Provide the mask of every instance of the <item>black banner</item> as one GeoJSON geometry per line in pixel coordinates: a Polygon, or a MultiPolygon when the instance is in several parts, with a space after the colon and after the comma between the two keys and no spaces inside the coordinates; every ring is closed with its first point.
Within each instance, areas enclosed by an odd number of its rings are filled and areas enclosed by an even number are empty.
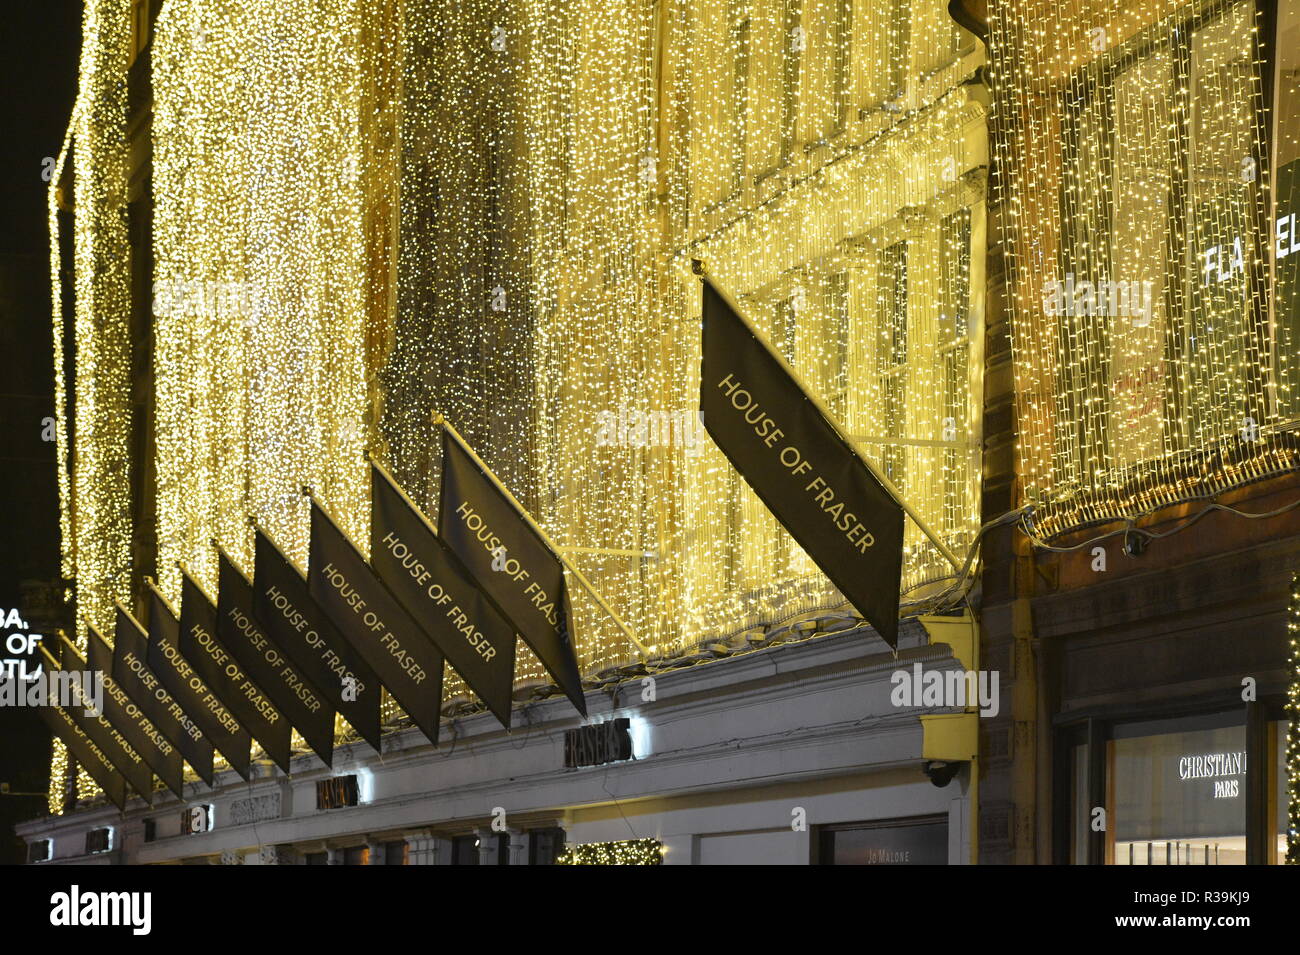
{"type": "Polygon", "coordinates": [[[76,763],[84,768],[110,801],[121,811],[125,811],[126,795],[126,782],[104,754],[62,708],[53,706],[38,707],[42,717],[53,734],[62,740],[76,763]]]}
{"type": "Polygon", "coordinates": [[[291,744],[291,726],[266,693],[248,676],[218,635],[217,609],[187,572],[182,569],[182,600],[179,648],[183,657],[228,710],[286,774],[290,772],[291,744]]]}
{"type": "MultiPolygon", "coordinates": [[[[146,803],[151,803],[153,792],[153,772],[139,751],[127,737],[126,732],[118,730],[117,723],[127,723],[120,718],[116,721],[109,716],[109,708],[114,705],[108,694],[107,686],[108,678],[104,679],[102,706],[99,713],[94,713],[91,705],[93,701],[84,697],[80,683],[83,673],[94,675],[95,671],[86,665],[74,645],[60,632],[58,645],[60,661],[56,662],[45,646],[40,647],[47,659],[50,672],[63,671],[75,678],[72,685],[76,687],[77,705],[66,709],[68,717],[89,738],[100,754],[135,791],[141,795],[146,803]]],[[[179,756],[175,763],[179,767],[179,756]]]]}
{"type": "Polygon", "coordinates": [[[461,562],[437,536],[423,515],[381,468],[372,464],[371,562],[375,571],[419,623],[471,689],[506,728],[510,728],[516,640],[516,630],[500,610],[473,582],[461,562]]]}
{"type": "Polygon", "coordinates": [[[903,544],[903,510],[774,356],[706,278],[703,284],[703,361],[701,377],[701,406],[703,421],[711,437],[766,506],[849,601],[891,647],[896,647],[903,544]]]}
{"type": "Polygon", "coordinates": [[[567,588],[561,561],[447,430],[443,429],[443,462],[439,514],[439,535],[463,563],[475,581],[496,603],[578,711],[586,716],[585,698],[570,633],[567,588]]]}
{"type": "Polygon", "coordinates": [[[377,577],[354,546],[314,499],[311,504],[309,592],[320,608],[330,617],[346,640],[373,669],[391,695],[433,744],[437,744],[442,696],[443,656],[377,577]]]}
{"type": "MultiPolygon", "coordinates": [[[[114,678],[141,708],[148,719],[179,750],[181,755],[201,779],[211,787],[214,781],[213,747],[200,728],[168,691],[147,661],[148,635],[132,617],[119,606],[117,610],[114,645],[112,649],[112,672],[114,678]]],[[[94,666],[96,648],[91,640],[91,661],[94,666]]]]}
{"type": "Polygon", "coordinates": [[[257,621],[253,608],[253,585],[223,551],[219,553],[217,636],[236,661],[267,694],[280,712],[327,766],[332,766],[335,711],[323,693],[295,666],[279,643],[257,621]]]}
{"type": "MultiPolygon", "coordinates": [[[[184,770],[181,752],[148,717],[143,704],[124,686],[114,679],[111,673],[113,656],[107,642],[91,627],[87,637],[87,666],[104,674],[104,709],[107,717],[165,785],[179,798],[184,798],[183,787],[184,770]]],[[[69,658],[70,651],[65,650],[64,657],[69,658]]]]}
{"type": "Polygon", "coordinates": [[[149,602],[149,636],[147,662],[173,697],[194,720],[204,735],[225,758],[231,767],[246,781],[250,780],[251,760],[251,737],[183,657],[180,650],[180,624],[178,618],[159,592],[150,585],[149,602]]]}
{"type": "Polygon", "coordinates": [[[306,580],[259,527],[255,533],[254,604],[256,617],[295,664],[376,751],[380,752],[380,708],[381,686],[375,673],[348,644],[310,596],[306,580]]]}

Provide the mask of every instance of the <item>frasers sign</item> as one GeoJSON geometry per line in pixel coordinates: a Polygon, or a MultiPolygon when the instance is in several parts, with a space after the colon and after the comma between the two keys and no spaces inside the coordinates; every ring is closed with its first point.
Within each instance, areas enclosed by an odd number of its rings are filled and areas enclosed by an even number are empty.
{"type": "Polygon", "coordinates": [[[42,635],[27,633],[28,625],[21,618],[17,608],[6,611],[0,608],[0,650],[4,651],[0,659],[0,680],[15,679],[30,681],[39,677],[42,671],[42,665],[36,657],[36,648],[42,639],[42,635]]]}

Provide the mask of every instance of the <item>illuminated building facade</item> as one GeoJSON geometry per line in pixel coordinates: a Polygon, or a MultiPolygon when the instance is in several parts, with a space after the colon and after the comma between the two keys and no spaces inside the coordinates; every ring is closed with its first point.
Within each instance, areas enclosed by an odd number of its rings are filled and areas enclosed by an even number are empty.
{"type": "MultiPolygon", "coordinates": [[[[1213,863],[1277,861],[1288,799],[1284,698],[1292,688],[1285,617],[1300,546],[1294,475],[1294,283],[1297,5],[1289,0],[1093,0],[945,5],[934,0],[526,0],[445,4],[88,2],[81,91],[51,199],[56,281],[68,246],[76,279],[57,321],[65,576],[75,582],[70,628],[109,631],[114,600],[137,604],[146,575],[175,601],[181,561],[215,591],[215,540],[248,566],[254,514],[300,565],[306,561],[309,484],[357,542],[366,540],[366,448],[430,511],[439,481],[434,411],[451,419],[650,650],[645,660],[591,600],[574,589],[575,632],[593,722],[627,719],[635,759],[564,766],[577,718],[542,693],[543,670],[521,653],[514,735],[499,733],[452,672],[445,685],[450,755],[423,746],[394,706],[382,763],[340,723],[342,804],[314,756],[246,786],[228,772],[184,803],[163,795],[119,819],[82,775],[71,794],[84,808],[23,828],[55,861],[87,858],[86,829],[119,828],[110,861],[524,862],[554,858],[562,830],[575,860],[1213,863]],[[906,621],[897,661],[858,619],[710,443],[698,421],[700,298],[689,260],[701,258],[950,548],[964,557],[981,541],[983,569],[971,591],[909,522],[902,587],[906,621]],[[1000,707],[898,706],[892,677],[910,666],[1001,674],[1000,707]]],[[[51,809],[71,808],[66,756],[56,748],[51,809]]]]}
{"type": "Polygon", "coordinates": [[[988,5],[998,243],[990,248],[990,334],[986,420],[1004,423],[987,429],[985,518],[1021,508],[1020,528],[991,534],[984,549],[982,628],[986,664],[1009,674],[1010,696],[1001,718],[988,722],[982,746],[980,861],[1129,864],[1277,864],[1286,854],[1288,808],[1297,776],[1287,757],[1287,696],[1296,693],[1288,637],[1291,576],[1300,554],[1296,511],[1294,221],[1299,8],[1292,2],[1012,2],[988,5]]]}
{"type": "MultiPolygon", "coordinates": [[[[952,549],[966,555],[978,530],[988,95],[978,78],[984,49],[936,0],[861,3],[698,0],[337,4],[98,0],[87,5],[80,94],[50,198],[55,277],[71,264],[75,280],[57,317],[64,573],[73,583],[68,630],[110,632],[115,602],[138,608],[148,577],[175,603],[182,564],[215,593],[217,543],[250,568],[253,515],[301,567],[307,554],[309,484],[355,541],[367,539],[367,448],[431,512],[439,483],[433,412],[450,419],[649,648],[646,660],[580,588],[571,591],[582,674],[663,740],[641,680],[708,686],[679,667],[720,660],[718,700],[766,699],[756,661],[771,653],[791,655],[799,672],[819,660],[857,688],[825,732],[845,740],[823,763],[758,758],[729,788],[771,787],[780,801],[807,785],[825,797],[822,810],[795,801],[754,830],[795,833],[795,860],[835,843],[832,827],[881,822],[906,834],[916,811],[928,858],[971,862],[969,772],[938,789],[920,771],[927,755],[974,754],[973,714],[950,711],[966,729],[944,733],[888,702],[894,661],[710,443],[698,420],[700,296],[689,260],[701,257],[952,549]]],[[[375,799],[425,800],[420,831],[446,833],[486,824],[493,806],[438,802],[431,787],[367,762],[347,724],[338,727],[375,799]]],[[[933,609],[954,572],[909,525],[903,595],[911,614],[933,609]]],[[[940,622],[906,627],[902,649],[940,670],[974,662],[969,627],[953,642],[940,622]]],[[[816,725],[839,705],[782,692],[775,710],[736,738],[816,725]]],[[[527,810],[549,826],[568,819],[569,841],[620,841],[597,826],[586,837],[570,811],[592,797],[560,787],[527,810]]],[[[95,787],[56,744],[51,810],[94,799],[95,787]]],[[[699,793],[724,787],[706,771],[667,790],[630,781],[626,797],[718,801],[699,793]]],[[[678,847],[667,861],[762,857],[765,842],[736,839],[720,854],[678,847]]],[[[477,721],[473,698],[449,671],[445,717],[477,721]]],[[[542,668],[521,651],[516,698],[535,706],[542,668]]],[[[212,845],[245,855],[216,794],[212,845]]],[[[504,756],[482,759],[465,783],[519,775],[504,756]]],[[[119,846],[130,860],[165,861],[173,850],[134,853],[143,806],[119,846]]],[[[699,816],[692,839],[748,829],[699,816]]],[[[410,745],[399,709],[388,707],[392,745],[410,745]]],[[[85,828],[81,811],[57,821],[59,830],[85,828]]],[[[683,832],[650,814],[650,834],[683,832]]],[[[282,803],[286,820],[304,812],[298,795],[282,803]]],[[[553,733],[523,747],[554,753],[553,733]]],[[[862,844],[883,858],[911,850],[862,844]]],[[[432,749],[414,762],[447,767],[432,749]]]]}

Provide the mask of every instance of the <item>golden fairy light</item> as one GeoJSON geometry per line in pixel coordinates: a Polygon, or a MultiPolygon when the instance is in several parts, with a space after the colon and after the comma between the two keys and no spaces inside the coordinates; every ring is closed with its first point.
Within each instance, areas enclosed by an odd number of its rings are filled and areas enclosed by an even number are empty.
{"type": "Polygon", "coordinates": [[[1265,201],[1269,164],[1262,107],[1260,13],[1252,0],[1226,0],[1196,5],[1163,0],[1079,0],[1066,4],[1013,0],[991,6],[991,81],[995,104],[995,143],[1008,212],[1007,257],[1019,427],[1018,472],[1039,528],[1051,534],[1094,521],[1136,516],[1159,506],[1216,492],[1293,466],[1284,427],[1294,416],[1294,367],[1285,331],[1270,321],[1268,216],[1265,201]]]}
{"type": "MultiPolygon", "coordinates": [[[[806,4],[797,17],[776,2],[588,2],[575,5],[470,3],[408,11],[403,111],[404,154],[398,331],[382,424],[395,473],[432,503],[435,494],[426,403],[449,415],[642,638],[663,654],[840,602],[833,590],[721,457],[698,425],[699,285],[686,268],[690,256],[704,257],[876,458],[895,460],[897,484],[959,551],[972,539],[978,516],[979,379],[983,272],[984,104],[963,82],[982,61],[972,37],[957,30],[940,3],[806,4]],[[882,344],[887,333],[909,340],[910,350],[891,356],[882,344]]],[[[589,672],[634,659],[622,635],[574,589],[581,661],[589,672]]],[[[909,527],[907,586],[950,572],[909,527]]]]}
{"type": "MultiPolygon", "coordinates": [[[[941,0],[811,1],[794,8],[775,0],[561,0],[321,6],[302,0],[169,0],[157,18],[152,43],[154,385],[157,559],[152,572],[168,599],[179,601],[178,559],[215,592],[214,537],[251,570],[250,513],[300,565],[307,557],[308,511],[298,486],[309,483],[356,542],[365,545],[369,509],[362,449],[374,448],[417,502],[433,513],[438,483],[433,411],[447,416],[657,656],[844,603],[711,444],[697,421],[700,288],[687,263],[701,257],[923,515],[961,553],[973,542],[978,520],[985,221],[986,99],[969,80],[984,60],[977,42],[952,23],[941,0]]],[[[78,450],[68,494],[76,526],[65,542],[84,618],[109,633],[112,598],[130,596],[128,411],[125,273],[94,266],[126,260],[125,236],[107,216],[114,192],[103,190],[101,221],[83,212],[78,188],[77,375],[94,373],[101,390],[75,394],[78,450]]],[[[75,175],[124,180],[124,103],[81,111],[72,146],[75,175]]],[[[635,659],[634,648],[579,587],[571,587],[579,662],[588,676],[635,659]]],[[[82,101],[124,90],[126,60],[97,27],[82,72],[82,101]]],[[[952,572],[909,524],[904,585],[911,590],[952,572]]],[[[126,35],[125,0],[95,0],[87,22],[111,10],[113,45],[126,35]]],[[[517,678],[542,678],[538,662],[521,651],[517,678]]],[[[459,679],[447,679],[448,695],[467,693],[459,679]]]]}

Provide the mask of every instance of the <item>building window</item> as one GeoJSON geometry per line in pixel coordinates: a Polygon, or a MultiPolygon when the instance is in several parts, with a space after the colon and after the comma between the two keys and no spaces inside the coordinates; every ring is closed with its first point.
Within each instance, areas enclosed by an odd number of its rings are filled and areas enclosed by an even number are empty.
{"type": "Polygon", "coordinates": [[[1222,720],[1162,721],[1117,727],[1107,752],[1108,790],[1106,861],[1111,864],[1245,864],[1245,775],[1247,768],[1245,726],[1235,714],[1222,720]]]}
{"type": "Polygon", "coordinates": [[[179,830],[181,834],[201,834],[210,831],[213,827],[213,807],[209,805],[199,805],[185,808],[181,811],[179,830]]]}
{"type": "Polygon", "coordinates": [[[475,834],[454,837],[452,841],[452,865],[468,865],[475,866],[479,865],[479,839],[475,834]]]}
{"type": "Polygon", "coordinates": [[[946,815],[938,815],[871,822],[862,822],[819,827],[815,834],[816,863],[826,865],[943,865],[948,863],[948,819],[946,815]]]}
{"type": "Polygon", "coordinates": [[[409,865],[409,844],[404,840],[384,842],[384,865],[388,866],[403,865],[409,865]]]}
{"type": "Polygon", "coordinates": [[[849,96],[852,6],[849,0],[803,0],[800,21],[803,54],[800,59],[801,75],[799,98],[802,114],[799,119],[802,140],[807,149],[822,145],[844,130],[849,96]]]}
{"type": "Polygon", "coordinates": [[[705,3],[696,7],[696,30],[706,46],[708,61],[732,65],[715,86],[699,87],[700,96],[696,108],[701,124],[700,135],[692,138],[692,164],[699,172],[699,192],[706,215],[737,199],[742,193],[745,177],[745,138],[748,97],[750,53],[750,21],[744,15],[743,5],[735,0],[728,3],[705,3]]]}
{"type": "Polygon", "coordinates": [[[911,43],[911,0],[888,0],[890,11],[886,31],[887,40],[886,51],[886,60],[888,71],[888,86],[887,99],[892,100],[900,100],[905,96],[911,43]]]}
{"type": "Polygon", "coordinates": [[[356,806],[359,798],[358,778],[354,773],[318,781],[316,785],[317,809],[322,810],[356,806]]]}
{"type": "Polygon", "coordinates": [[[829,300],[829,316],[830,366],[827,370],[827,386],[826,391],[828,408],[839,423],[844,424],[848,411],[850,334],[851,329],[848,272],[838,271],[827,277],[827,289],[829,300]]]}
{"type": "Polygon", "coordinates": [[[133,0],[132,6],[130,58],[131,63],[148,47],[150,38],[150,14],[151,0],[133,0]]]}
{"type": "Polygon", "coordinates": [[[565,833],[563,829],[558,828],[535,829],[528,832],[528,840],[529,852],[528,861],[529,865],[553,865],[558,857],[563,853],[565,845],[565,833]]]}
{"type": "Polygon", "coordinates": [[[1245,420],[1263,423],[1259,328],[1262,276],[1253,265],[1259,181],[1245,171],[1254,160],[1260,102],[1255,92],[1255,7],[1246,0],[1216,14],[1190,18],[1173,27],[1162,23],[1118,46],[1108,57],[1088,65],[1062,92],[1065,146],[1058,273],[1044,288],[1043,311],[1056,319],[1058,359],[1065,379],[1059,397],[1064,457],[1076,480],[1120,488],[1132,479],[1136,468],[1163,456],[1235,442],[1245,420]]]}
{"type": "Polygon", "coordinates": [[[28,848],[28,863],[35,863],[47,861],[51,858],[51,840],[39,840],[30,844],[28,848]]]}
{"type": "MultiPolygon", "coordinates": [[[[908,243],[904,241],[887,246],[880,254],[878,266],[876,324],[879,336],[877,344],[877,373],[880,379],[883,402],[883,434],[888,438],[908,438],[906,414],[907,399],[908,323],[908,243]]],[[[889,443],[883,448],[882,468],[887,478],[900,487],[904,484],[906,473],[906,447],[900,443],[889,443]]]]}
{"type": "Polygon", "coordinates": [[[370,854],[368,846],[358,846],[348,847],[343,850],[344,859],[343,864],[350,866],[364,866],[369,864],[369,858],[370,854]]]}
{"type": "Polygon", "coordinates": [[[1267,721],[1253,743],[1243,708],[1171,718],[1093,723],[1090,748],[1083,729],[1075,727],[1063,753],[1068,771],[1069,806],[1068,853],[1064,841],[1058,851],[1073,864],[1093,862],[1115,865],[1244,865],[1252,858],[1264,864],[1279,864],[1285,860],[1287,821],[1285,746],[1288,723],[1278,720],[1267,721]],[[1262,787],[1252,813],[1248,784],[1262,787]],[[1251,847],[1249,832],[1261,832],[1265,843],[1251,847]],[[1093,825],[1104,808],[1104,831],[1093,825]]]}
{"type": "Polygon", "coordinates": [[[304,864],[309,865],[328,865],[328,852],[318,852],[306,853],[304,856],[304,864]]]}
{"type": "Polygon", "coordinates": [[[107,827],[87,831],[85,839],[85,854],[93,854],[107,852],[112,849],[112,829],[107,827]]]}
{"type": "Polygon", "coordinates": [[[978,448],[973,446],[968,404],[971,344],[969,338],[971,217],[969,208],[961,208],[943,218],[940,224],[939,244],[940,298],[936,349],[940,360],[942,401],[939,437],[944,445],[942,456],[942,533],[955,535],[969,526],[968,476],[972,468],[978,468],[978,448]]]}

